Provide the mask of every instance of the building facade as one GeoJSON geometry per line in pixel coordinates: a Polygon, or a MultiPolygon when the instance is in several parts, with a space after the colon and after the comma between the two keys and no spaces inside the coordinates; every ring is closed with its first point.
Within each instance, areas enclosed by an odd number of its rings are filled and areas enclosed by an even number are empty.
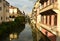
{"type": "Polygon", "coordinates": [[[9,5],[10,5],[6,0],[4,3],[4,13],[6,14],[3,14],[4,20],[2,21],[7,22],[9,21],[9,5]]]}
{"type": "Polygon", "coordinates": [[[0,24],[2,22],[6,22],[7,20],[7,16],[5,15],[8,15],[9,7],[9,3],[5,0],[0,0],[0,24]]]}
{"type": "Polygon", "coordinates": [[[60,0],[38,0],[35,4],[34,6],[36,14],[35,13],[36,21],[35,19],[36,23],[36,27],[46,36],[51,40],[49,41],[60,41],[60,7],[59,9],[60,5],[60,2],[59,4],[60,0]],[[38,16],[38,15],[40,15],[40,20],[38,16]],[[38,21],[39,20],[41,21],[38,21]]]}
{"type": "Polygon", "coordinates": [[[15,17],[21,16],[22,14],[22,12],[18,9],[20,8],[15,7],[10,5],[9,8],[9,17],[10,21],[14,21],[15,17]]]}

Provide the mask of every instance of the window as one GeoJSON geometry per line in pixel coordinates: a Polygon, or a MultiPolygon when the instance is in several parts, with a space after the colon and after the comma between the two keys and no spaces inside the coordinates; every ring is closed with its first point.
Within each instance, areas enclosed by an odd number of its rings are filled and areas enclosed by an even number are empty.
{"type": "Polygon", "coordinates": [[[6,17],[6,21],[8,18],[9,17],[6,17]]]}
{"type": "Polygon", "coordinates": [[[41,22],[44,23],[44,18],[42,14],[41,18],[41,22]]]}
{"type": "Polygon", "coordinates": [[[56,2],[57,0],[54,1],[56,2]]]}
{"type": "Polygon", "coordinates": [[[9,10],[6,10],[6,12],[9,12],[9,10]]]}
{"type": "Polygon", "coordinates": [[[1,0],[0,0],[1,3],[3,1],[1,0]]]}
{"type": "Polygon", "coordinates": [[[0,7],[0,10],[2,10],[2,7],[0,7]]]}
{"type": "Polygon", "coordinates": [[[8,17],[11,18],[11,16],[8,17]]]}
{"type": "Polygon", "coordinates": [[[57,25],[57,15],[55,15],[54,21],[54,25],[57,25]]]}
{"type": "Polygon", "coordinates": [[[5,5],[6,5],[4,2],[3,6],[6,7],[5,5]]]}
{"type": "Polygon", "coordinates": [[[46,17],[46,25],[47,23],[47,15],[46,17]]]}
{"type": "Polygon", "coordinates": [[[50,0],[48,0],[47,3],[47,5],[50,5],[50,0]]]}
{"type": "Polygon", "coordinates": [[[2,21],[2,16],[1,19],[2,21]]]}
{"type": "Polygon", "coordinates": [[[55,3],[57,0],[54,0],[55,3]]]}
{"type": "Polygon", "coordinates": [[[44,2],[44,7],[46,7],[47,3],[48,2],[44,2]]]}
{"type": "Polygon", "coordinates": [[[51,26],[51,14],[49,18],[50,19],[49,23],[51,26]]]}
{"type": "Polygon", "coordinates": [[[51,5],[51,0],[49,0],[49,1],[51,5]]]}
{"type": "Polygon", "coordinates": [[[54,3],[54,0],[51,0],[51,4],[54,3]]]}
{"type": "Polygon", "coordinates": [[[2,0],[4,1],[6,0],[2,0]]]}

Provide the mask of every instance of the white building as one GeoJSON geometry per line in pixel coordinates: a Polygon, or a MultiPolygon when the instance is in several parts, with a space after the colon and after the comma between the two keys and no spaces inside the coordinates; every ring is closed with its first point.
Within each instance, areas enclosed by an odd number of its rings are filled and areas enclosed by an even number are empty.
{"type": "Polygon", "coordinates": [[[9,9],[8,11],[9,7],[9,3],[5,0],[0,0],[0,24],[2,22],[6,22],[8,18],[7,16],[8,16],[9,9]]]}

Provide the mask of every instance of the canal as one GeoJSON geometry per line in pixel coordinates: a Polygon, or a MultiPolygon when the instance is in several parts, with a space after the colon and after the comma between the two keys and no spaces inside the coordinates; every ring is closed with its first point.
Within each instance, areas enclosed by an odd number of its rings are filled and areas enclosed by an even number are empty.
{"type": "Polygon", "coordinates": [[[35,28],[34,28],[30,25],[28,24],[30,23],[26,23],[25,26],[24,26],[21,28],[15,28],[10,32],[12,33],[7,33],[3,34],[3,36],[0,40],[3,41],[49,41],[40,31],[35,28]]]}

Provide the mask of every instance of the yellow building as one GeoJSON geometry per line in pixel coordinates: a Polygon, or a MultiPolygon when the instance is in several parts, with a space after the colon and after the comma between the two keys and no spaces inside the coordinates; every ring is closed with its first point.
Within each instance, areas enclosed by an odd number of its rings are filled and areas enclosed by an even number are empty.
{"type": "Polygon", "coordinates": [[[36,25],[38,29],[45,35],[52,41],[60,41],[60,0],[38,0],[35,4],[34,6],[36,15],[34,16],[36,16],[36,20],[34,21],[36,21],[36,25]],[[40,18],[41,21],[38,23],[38,15],[42,16],[40,18]],[[37,5],[36,6],[36,4],[37,4],[37,5]],[[42,30],[40,30],[40,29],[41,29],[42,30]]]}
{"type": "Polygon", "coordinates": [[[17,8],[13,6],[9,6],[9,15],[12,17],[16,15],[17,13],[17,8]]]}
{"type": "Polygon", "coordinates": [[[10,18],[9,19],[13,21],[14,21],[14,18],[22,15],[22,13],[19,9],[19,8],[13,6],[9,6],[9,16],[10,18]]]}

